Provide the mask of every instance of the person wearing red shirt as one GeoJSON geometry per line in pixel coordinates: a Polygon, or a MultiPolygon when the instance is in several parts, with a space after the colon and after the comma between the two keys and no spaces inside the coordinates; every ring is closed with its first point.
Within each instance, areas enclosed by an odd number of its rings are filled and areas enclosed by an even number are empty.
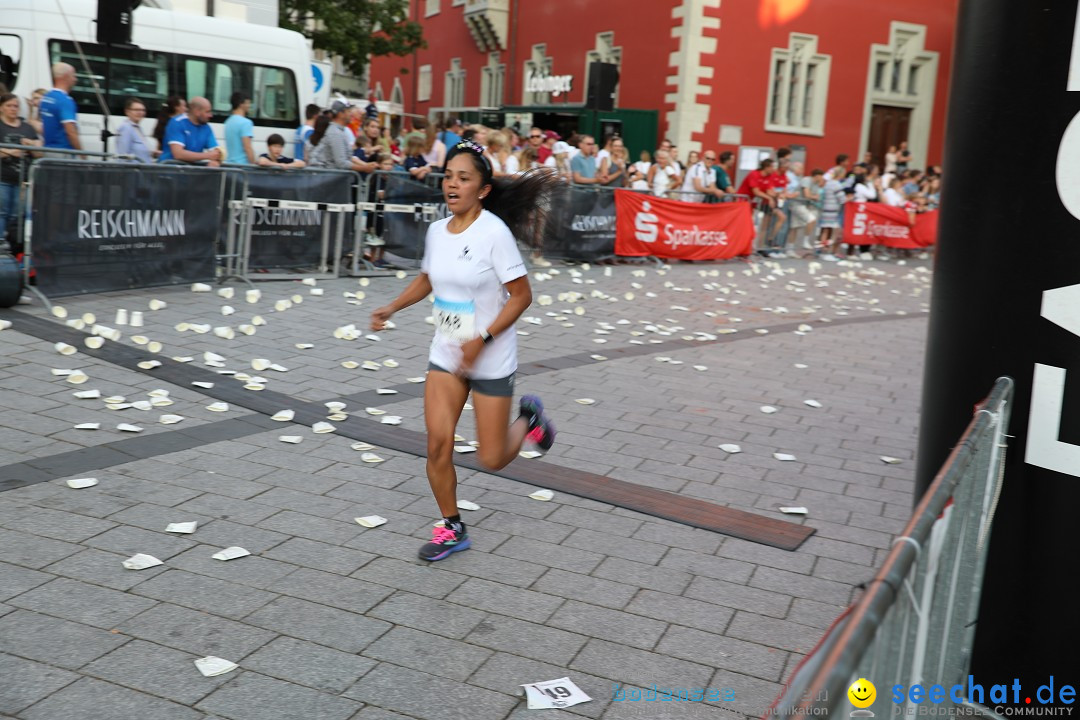
{"type": "MultiPolygon", "coordinates": [[[[743,181],[738,190],[738,194],[749,196],[751,200],[763,214],[762,220],[767,221],[777,206],[777,199],[786,186],[787,178],[775,171],[775,161],[770,158],[765,158],[761,162],[758,170],[751,171],[743,181]]],[[[758,250],[770,248],[771,235],[779,229],[779,222],[763,222],[757,236],[761,241],[758,250]]]]}

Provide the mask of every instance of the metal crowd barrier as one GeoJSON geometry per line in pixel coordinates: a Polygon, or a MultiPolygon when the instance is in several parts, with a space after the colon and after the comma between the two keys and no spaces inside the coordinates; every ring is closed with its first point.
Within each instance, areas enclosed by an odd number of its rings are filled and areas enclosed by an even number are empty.
{"type": "Polygon", "coordinates": [[[23,268],[26,285],[48,305],[47,295],[58,296],[209,280],[217,276],[216,249],[221,231],[221,215],[226,193],[225,171],[218,169],[91,161],[42,159],[31,164],[27,203],[31,215],[23,225],[25,260],[23,268]]]}
{"type": "MultiPolygon", "coordinates": [[[[832,710],[847,705],[847,687],[862,677],[876,685],[878,697],[885,701],[892,686],[937,685],[948,688],[961,683],[966,689],[991,526],[1004,480],[1006,441],[1014,384],[1011,378],[999,378],[916,508],[883,565],[858,601],[843,614],[793,675],[783,693],[762,717],[829,716],[832,710]]],[[[963,699],[959,702],[947,691],[943,703],[933,702],[934,715],[969,714],[997,717],[992,711],[963,699]]],[[[904,704],[894,703],[889,717],[923,715],[908,695],[904,704]]]]}
{"type": "Polygon", "coordinates": [[[229,217],[224,254],[218,257],[228,258],[224,274],[250,280],[294,280],[299,273],[324,278],[338,277],[341,273],[347,229],[353,236],[355,246],[357,236],[356,189],[362,182],[358,173],[352,171],[316,168],[280,169],[251,166],[225,165],[225,171],[243,176],[242,192],[231,195],[228,203],[229,217]],[[315,240],[319,245],[317,255],[312,252],[315,240]],[[292,272],[269,272],[284,268],[292,272]]]}
{"type": "Polygon", "coordinates": [[[354,276],[362,273],[361,264],[367,272],[382,272],[383,268],[378,268],[364,257],[364,250],[381,247],[392,254],[396,264],[405,264],[414,269],[419,267],[422,259],[427,228],[433,222],[446,214],[441,186],[444,173],[431,172],[422,181],[401,170],[385,171],[380,170],[365,175],[357,189],[358,230],[357,237],[363,242],[357,242],[353,252],[351,272],[354,276]]]}

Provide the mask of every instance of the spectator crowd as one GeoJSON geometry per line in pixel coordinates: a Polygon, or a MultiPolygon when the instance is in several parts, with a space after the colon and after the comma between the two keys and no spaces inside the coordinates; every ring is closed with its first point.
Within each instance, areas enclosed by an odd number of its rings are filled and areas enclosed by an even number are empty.
{"type": "MultiPolygon", "coordinates": [[[[753,203],[759,253],[773,258],[814,256],[829,262],[855,255],[864,260],[874,259],[872,248],[843,242],[844,210],[852,202],[878,202],[904,209],[913,225],[917,214],[937,209],[940,203],[941,168],[914,169],[906,142],[890,148],[879,165],[869,152],[857,164],[846,154],[837,155],[833,168],[805,170],[790,148],[781,148],[744,176],[736,189],[735,153],[691,150],[683,157],[669,139],[631,159],[622,137],[615,133],[601,139],[575,132],[565,139],[555,130],[466,126],[456,117],[438,125],[418,116],[411,119],[411,129],[395,138],[380,122],[374,99],[364,108],[339,98],[325,109],[313,104],[305,107],[305,120],[288,139],[278,132],[268,136],[265,149],[255,147],[250,95],[240,91],[231,94],[231,112],[224,123],[224,147],[220,146],[211,129],[212,105],[205,97],[170,97],[159,110],[154,130],[147,136],[144,126],[149,108],[138,98],[127,99],[123,119],[115,131],[115,152],[123,162],[250,165],[278,169],[310,167],[349,170],[368,175],[377,171],[405,173],[419,181],[441,172],[449,149],[466,139],[484,146],[495,177],[514,175],[545,167],[574,185],[629,189],[662,197],[696,203],[747,201],[753,203]]],[[[81,151],[76,108],[70,92],[76,78],[74,68],[64,62],[52,67],[53,89],[36,91],[28,100],[29,118],[20,118],[18,97],[0,92],[0,142],[24,145],[25,149],[0,149],[0,237],[15,214],[23,157],[41,155],[41,149],[81,151]]],[[[378,222],[369,231],[370,260],[381,262],[378,222]]],[[[382,199],[382,190],[369,182],[369,203],[382,199]]],[[[900,252],[880,250],[876,258],[886,261],[900,252]]]]}

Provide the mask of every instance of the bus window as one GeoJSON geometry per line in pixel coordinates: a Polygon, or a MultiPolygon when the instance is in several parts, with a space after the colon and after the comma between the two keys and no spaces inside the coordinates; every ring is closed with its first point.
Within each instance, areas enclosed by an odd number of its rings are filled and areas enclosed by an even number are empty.
{"type": "Polygon", "coordinates": [[[15,92],[21,55],[21,38],[15,35],[7,34],[0,34],[0,84],[9,92],[15,92]]]}
{"type": "Polygon", "coordinates": [[[298,124],[299,118],[299,109],[297,105],[297,93],[292,72],[287,70],[262,66],[255,66],[255,99],[250,116],[256,120],[284,122],[289,125],[298,124]]]}
{"type": "Polygon", "coordinates": [[[126,98],[137,97],[149,108],[161,106],[168,95],[168,71],[166,54],[130,48],[112,47],[110,52],[104,46],[88,43],[79,43],[86,60],[85,65],[73,42],[60,40],[49,40],[50,62],[66,62],[76,69],[77,81],[71,92],[81,113],[100,114],[102,109],[96,92],[106,96],[110,114],[122,116],[126,98]],[[87,64],[97,84],[96,90],[86,71],[87,64]]]}

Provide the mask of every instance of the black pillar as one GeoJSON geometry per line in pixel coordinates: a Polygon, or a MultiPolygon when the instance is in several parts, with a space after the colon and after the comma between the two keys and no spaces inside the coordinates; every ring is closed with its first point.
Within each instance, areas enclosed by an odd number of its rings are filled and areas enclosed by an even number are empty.
{"type": "Polygon", "coordinates": [[[971,417],[973,405],[988,392],[996,376],[1009,375],[1016,380],[1005,486],[995,518],[978,622],[973,670],[977,682],[1006,683],[1017,677],[1031,691],[1054,674],[1056,682],[1076,683],[1072,646],[1080,637],[1076,595],[1080,516],[1080,291],[1080,250],[1080,118],[1070,127],[1080,108],[1080,47],[1073,49],[1078,2],[1058,0],[961,0],[950,90],[939,246],[936,262],[919,445],[918,494],[923,492],[971,417]],[[1070,62],[1077,67],[1069,90],[1070,62]]]}

